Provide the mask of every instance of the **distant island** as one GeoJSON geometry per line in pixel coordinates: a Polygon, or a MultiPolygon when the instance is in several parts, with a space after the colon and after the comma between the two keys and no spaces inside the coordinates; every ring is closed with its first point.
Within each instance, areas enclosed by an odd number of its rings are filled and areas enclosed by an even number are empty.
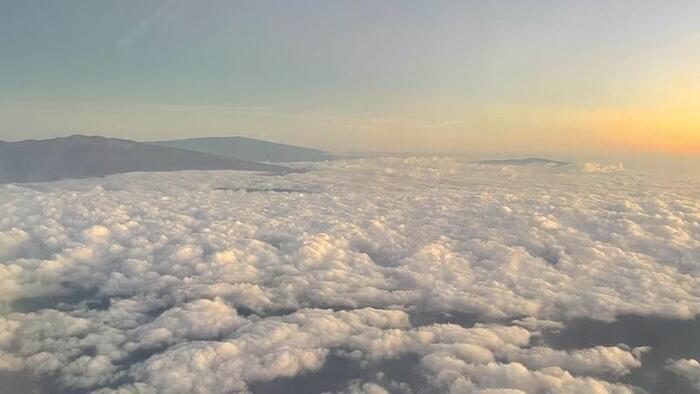
{"type": "Polygon", "coordinates": [[[195,151],[128,140],[94,136],[74,135],[67,137],[39,140],[27,140],[15,142],[0,141],[0,183],[18,183],[52,181],[70,178],[100,177],[112,174],[137,171],[219,170],[258,171],[276,173],[287,173],[297,171],[287,167],[195,151]]]}
{"type": "MultiPolygon", "coordinates": [[[[299,171],[285,166],[273,163],[332,160],[336,157],[320,150],[265,141],[244,137],[210,137],[151,142],[142,142],[97,136],[73,135],[72,136],[40,140],[28,140],[13,142],[0,141],[0,183],[14,183],[39,182],[103,176],[120,173],[139,171],[221,170],[256,171],[274,173],[286,173],[299,171]]],[[[473,162],[480,165],[561,167],[572,163],[541,158],[518,158],[499,160],[484,160],[473,162]]]]}

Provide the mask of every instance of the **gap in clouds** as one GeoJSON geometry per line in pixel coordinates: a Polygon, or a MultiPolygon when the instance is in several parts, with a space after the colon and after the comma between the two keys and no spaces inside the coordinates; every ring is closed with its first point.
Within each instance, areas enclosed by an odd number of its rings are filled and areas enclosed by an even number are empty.
{"type": "Polygon", "coordinates": [[[654,316],[623,315],[611,322],[589,319],[577,319],[567,322],[563,329],[556,331],[544,331],[542,340],[549,346],[556,349],[568,350],[586,348],[597,346],[613,346],[621,343],[631,347],[650,346],[650,350],[642,355],[642,366],[634,370],[620,381],[641,387],[651,393],[665,394],[688,393],[696,392],[688,380],[675,374],[667,368],[670,361],[681,359],[700,359],[700,315],[690,319],[673,319],[654,316]]]}

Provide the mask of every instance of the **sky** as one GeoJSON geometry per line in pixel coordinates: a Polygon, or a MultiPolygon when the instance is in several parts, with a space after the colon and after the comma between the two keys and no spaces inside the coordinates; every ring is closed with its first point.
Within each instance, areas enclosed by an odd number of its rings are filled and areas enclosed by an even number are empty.
{"type": "Polygon", "coordinates": [[[310,1],[66,0],[0,1],[0,139],[14,140],[76,134],[98,134],[138,140],[155,140],[201,136],[242,135],[316,147],[335,152],[387,152],[515,154],[545,153],[561,157],[647,155],[698,159],[700,151],[700,1],[393,1],[310,1]]]}

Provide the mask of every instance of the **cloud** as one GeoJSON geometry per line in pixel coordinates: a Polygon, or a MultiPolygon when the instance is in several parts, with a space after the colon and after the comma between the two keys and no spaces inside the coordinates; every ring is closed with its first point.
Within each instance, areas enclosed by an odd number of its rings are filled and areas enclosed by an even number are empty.
{"type": "Polygon", "coordinates": [[[696,391],[700,392],[700,364],[697,360],[693,359],[682,359],[678,360],[672,361],[668,364],[667,369],[677,375],[688,379],[696,390],[696,391]]]}
{"type": "Polygon", "coordinates": [[[619,171],[607,174],[576,168],[521,167],[508,169],[478,167],[456,158],[373,158],[311,164],[308,172],[275,177],[228,171],[123,174],[100,179],[72,180],[23,187],[0,185],[0,370],[31,373],[38,378],[57,377],[60,387],[105,391],[177,392],[246,391],[256,382],[308,377],[323,372],[331,356],[354,360],[368,375],[339,385],[346,392],[400,392],[411,384],[395,376],[377,377],[383,361],[415,357],[415,371],[434,389],[457,392],[629,392],[619,379],[639,367],[645,347],[599,346],[568,350],[555,349],[540,340],[541,332],[562,329],[569,319],[589,317],[609,321],[622,314],[689,318],[699,313],[700,206],[690,184],[619,171]],[[302,189],[318,193],[237,193],[222,188],[302,189]]]}
{"type": "Polygon", "coordinates": [[[588,163],[583,163],[582,168],[583,172],[588,173],[604,173],[620,171],[624,170],[624,166],[622,163],[614,164],[588,163]]]}
{"type": "Polygon", "coordinates": [[[238,327],[246,323],[245,319],[241,317],[226,303],[219,297],[212,300],[203,299],[187,303],[181,306],[174,307],[163,313],[151,322],[140,326],[136,330],[136,340],[132,346],[147,348],[189,340],[217,339],[232,332],[238,327]]]}

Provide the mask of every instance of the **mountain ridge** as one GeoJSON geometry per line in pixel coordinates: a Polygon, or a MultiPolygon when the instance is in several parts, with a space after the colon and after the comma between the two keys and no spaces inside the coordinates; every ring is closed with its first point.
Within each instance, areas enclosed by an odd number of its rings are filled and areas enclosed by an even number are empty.
{"type": "Polygon", "coordinates": [[[120,173],[138,171],[220,170],[260,171],[277,173],[294,172],[291,168],[275,165],[257,163],[171,147],[160,146],[129,140],[97,136],[71,135],[72,136],[37,140],[33,139],[13,142],[0,141],[0,183],[16,183],[37,182],[105,176],[120,173]]]}
{"type": "Polygon", "coordinates": [[[335,156],[318,149],[280,143],[240,136],[231,136],[229,137],[201,137],[148,142],[155,145],[175,147],[188,150],[257,162],[288,162],[333,160],[335,156]]]}

